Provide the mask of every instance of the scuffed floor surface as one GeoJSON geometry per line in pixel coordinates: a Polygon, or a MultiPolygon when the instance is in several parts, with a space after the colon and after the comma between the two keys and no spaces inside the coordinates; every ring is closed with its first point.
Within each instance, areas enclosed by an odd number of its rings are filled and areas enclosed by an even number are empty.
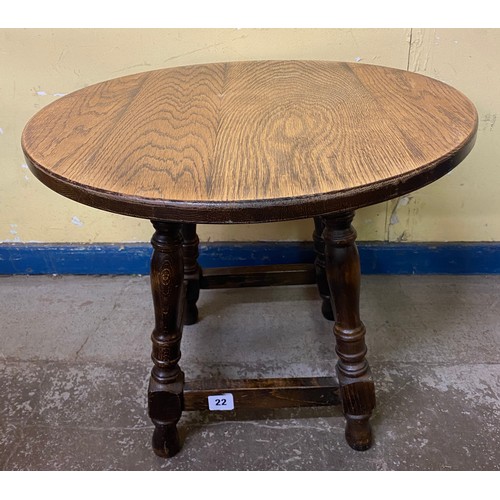
{"type": "MultiPolygon", "coordinates": [[[[378,405],[373,418],[375,445],[364,453],[352,451],[343,440],[343,418],[338,407],[285,410],[185,413],[179,425],[185,447],[176,457],[166,461],[155,456],[150,449],[152,427],[146,413],[146,394],[150,361],[150,333],[154,324],[148,277],[0,277],[1,342],[0,347],[0,470],[490,470],[500,469],[500,276],[363,276],[361,313],[368,330],[369,358],[376,383],[378,405]]],[[[232,378],[333,375],[335,358],[331,324],[322,318],[315,286],[277,288],[203,291],[199,302],[201,322],[184,329],[182,367],[188,379],[218,375],[232,378]]]]}

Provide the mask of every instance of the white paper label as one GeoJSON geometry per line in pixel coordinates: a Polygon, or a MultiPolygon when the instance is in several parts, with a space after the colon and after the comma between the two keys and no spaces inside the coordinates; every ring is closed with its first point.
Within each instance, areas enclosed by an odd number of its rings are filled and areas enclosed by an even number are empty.
{"type": "Polygon", "coordinates": [[[209,410],[216,411],[225,411],[234,409],[234,401],[233,396],[230,392],[225,394],[208,396],[208,400],[209,410]]]}

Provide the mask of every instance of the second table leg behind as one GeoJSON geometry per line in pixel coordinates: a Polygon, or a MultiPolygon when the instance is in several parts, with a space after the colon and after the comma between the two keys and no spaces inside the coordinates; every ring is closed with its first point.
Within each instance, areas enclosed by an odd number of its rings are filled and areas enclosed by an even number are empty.
{"type": "Polygon", "coordinates": [[[185,278],[187,287],[186,294],[186,302],[184,316],[184,325],[191,325],[197,323],[198,319],[198,309],[196,304],[200,293],[200,280],[202,272],[197,260],[199,255],[199,239],[196,232],[196,224],[183,223],[181,229],[183,240],[184,280],[185,278]]]}
{"type": "Polygon", "coordinates": [[[313,234],[313,241],[315,253],[316,255],[314,263],[315,268],[316,282],[322,302],[321,310],[324,317],[330,321],[334,321],[334,316],[326,273],[325,262],[325,245],[323,237],[324,223],[321,217],[318,216],[313,218],[315,227],[313,234]]]}

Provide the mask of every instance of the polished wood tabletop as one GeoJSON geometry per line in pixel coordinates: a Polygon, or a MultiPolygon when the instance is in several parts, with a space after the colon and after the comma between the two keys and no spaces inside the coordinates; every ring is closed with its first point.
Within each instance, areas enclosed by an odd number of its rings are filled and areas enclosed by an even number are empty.
{"type": "Polygon", "coordinates": [[[477,126],[476,108],[461,92],[440,81],[411,72],[374,65],[320,61],[253,61],[209,64],[163,69],[109,80],[66,95],[41,110],[26,125],[21,142],[30,169],[42,182],[61,194],[94,207],[133,216],[174,221],[204,223],[261,222],[309,217],[341,210],[351,210],[401,195],[434,181],[455,167],[473,147],[477,126]]]}

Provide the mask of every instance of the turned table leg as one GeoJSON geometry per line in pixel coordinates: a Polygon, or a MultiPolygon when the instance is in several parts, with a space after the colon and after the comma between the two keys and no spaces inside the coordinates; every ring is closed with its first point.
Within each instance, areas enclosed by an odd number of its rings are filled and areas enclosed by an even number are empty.
{"type": "Polygon", "coordinates": [[[314,263],[315,267],[316,281],[319,293],[322,300],[321,310],[324,317],[330,321],[334,320],[334,317],[325,267],[325,244],[323,238],[324,223],[321,217],[314,217],[315,231],[314,229],[313,236],[314,248],[316,256],[314,263]]]}
{"type": "Polygon", "coordinates": [[[155,426],[152,443],[154,452],[161,457],[169,457],[175,455],[180,449],[180,441],[176,425],[181,417],[183,402],[184,375],[178,364],[181,354],[180,349],[183,321],[183,312],[185,296],[183,254],[181,224],[167,222],[153,221],[153,225],[156,230],[151,241],[154,249],[151,262],[151,283],[155,315],[155,327],[152,334],[152,358],[154,365],[151,374],[148,392],[148,401],[149,415],[155,426]]]}
{"type": "Polygon", "coordinates": [[[201,268],[197,261],[199,254],[198,245],[199,247],[199,239],[196,232],[196,224],[188,224],[182,224],[181,232],[183,239],[183,248],[184,278],[187,282],[186,299],[186,303],[184,317],[184,325],[190,325],[195,324],[198,320],[198,309],[196,304],[200,293],[200,288],[201,268]]]}
{"type": "Polygon", "coordinates": [[[368,363],[366,359],[365,328],[359,317],[360,271],[359,255],[355,244],[356,232],[351,224],[355,212],[345,212],[322,217],[325,225],[323,235],[325,246],[326,269],[335,315],[334,333],[336,338],[336,351],[338,356],[337,371],[344,414],[346,418],[346,440],[353,449],[362,451],[369,448],[372,443],[372,435],[369,419],[375,406],[375,391],[368,363]]]}

